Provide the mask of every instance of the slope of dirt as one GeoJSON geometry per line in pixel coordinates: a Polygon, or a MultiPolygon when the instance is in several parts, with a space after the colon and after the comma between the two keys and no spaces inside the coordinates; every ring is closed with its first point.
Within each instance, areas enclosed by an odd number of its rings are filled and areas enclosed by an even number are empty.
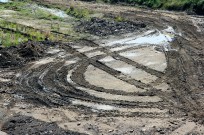
{"type": "Polygon", "coordinates": [[[18,66],[22,66],[22,64],[31,60],[33,60],[39,57],[42,57],[43,53],[46,48],[47,47],[39,43],[35,42],[28,41],[28,42],[18,45],[17,47],[13,46],[12,46],[8,48],[2,48],[0,51],[0,56],[1,60],[0,63],[0,67],[6,68],[11,67],[18,66]]]}

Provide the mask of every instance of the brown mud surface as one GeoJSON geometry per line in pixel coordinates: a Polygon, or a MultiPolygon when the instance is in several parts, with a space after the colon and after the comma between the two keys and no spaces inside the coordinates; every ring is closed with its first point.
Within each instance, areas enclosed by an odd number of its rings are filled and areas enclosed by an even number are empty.
{"type": "MultiPolygon", "coordinates": [[[[1,130],[9,134],[26,134],[24,133],[34,134],[39,131],[42,134],[75,134],[80,133],[97,135],[101,134],[111,135],[115,134],[120,135],[148,135],[153,134],[157,135],[162,134],[172,135],[195,134],[204,134],[204,96],[203,92],[204,88],[204,36],[203,29],[201,24],[197,25],[192,21],[192,17],[183,13],[176,13],[161,11],[152,11],[132,8],[91,3],[84,3],[75,1],[70,2],[79,7],[85,7],[96,12],[103,12],[107,17],[120,15],[127,20],[138,23],[138,20],[147,26],[145,27],[136,25],[137,31],[124,27],[125,35],[104,36],[103,34],[96,39],[86,40],[80,40],[67,43],[55,42],[30,42],[22,44],[17,47],[3,48],[0,51],[0,93],[0,122],[1,130]],[[151,40],[152,44],[146,41],[142,42],[143,37],[152,38],[160,36],[155,40],[151,40]],[[163,38],[163,33],[166,38],[157,46],[157,40],[163,38]],[[170,40],[165,40],[173,33],[178,33],[170,40]],[[168,29],[169,26],[173,27],[175,32],[168,29]],[[57,129],[52,133],[48,132],[53,128],[57,129]],[[145,33],[153,29],[154,30],[145,35],[145,33]]],[[[90,25],[83,25],[89,29],[96,29],[94,32],[86,31],[97,36],[97,31],[106,30],[104,35],[109,35],[110,28],[97,27],[90,25]]],[[[61,4],[66,1],[47,1],[45,3],[61,4]]],[[[97,21],[96,25],[102,25],[105,21],[97,21]]]]}

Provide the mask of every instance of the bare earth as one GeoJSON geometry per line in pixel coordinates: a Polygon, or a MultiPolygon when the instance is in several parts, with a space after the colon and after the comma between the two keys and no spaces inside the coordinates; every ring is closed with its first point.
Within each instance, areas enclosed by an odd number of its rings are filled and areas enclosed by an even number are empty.
{"type": "MultiPolygon", "coordinates": [[[[53,43],[54,45],[47,46],[41,57],[36,57],[22,66],[0,67],[0,125],[3,132],[10,134],[20,133],[23,134],[27,132],[34,134],[30,129],[29,125],[24,125],[25,130],[22,130],[20,126],[12,129],[11,123],[7,124],[13,116],[20,115],[19,117],[32,117],[35,126],[36,121],[57,124],[51,126],[59,128],[55,134],[76,134],[81,133],[93,135],[155,135],[163,134],[170,135],[182,135],[193,134],[200,135],[204,134],[204,99],[203,95],[204,85],[204,28],[203,26],[204,18],[196,16],[191,16],[184,13],[178,13],[163,11],[154,11],[129,7],[116,6],[96,3],[88,3],[76,1],[59,1],[45,0],[46,3],[70,5],[89,9],[104,14],[104,16],[121,16],[128,20],[135,22],[141,21],[147,25],[147,28],[141,29],[136,32],[119,35],[112,35],[104,37],[97,37],[93,36],[88,40],[84,40],[74,41],[70,43],[53,43]]],[[[50,131],[42,134],[52,134],[52,128],[46,128],[50,131]]],[[[0,56],[4,54],[0,49],[0,56]]]]}

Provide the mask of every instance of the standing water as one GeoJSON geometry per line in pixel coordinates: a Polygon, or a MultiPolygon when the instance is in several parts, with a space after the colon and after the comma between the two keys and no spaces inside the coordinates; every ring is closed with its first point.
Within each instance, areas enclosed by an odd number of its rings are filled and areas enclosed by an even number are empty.
{"type": "Polygon", "coordinates": [[[9,0],[0,0],[0,3],[5,3],[9,2],[9,0]]]}

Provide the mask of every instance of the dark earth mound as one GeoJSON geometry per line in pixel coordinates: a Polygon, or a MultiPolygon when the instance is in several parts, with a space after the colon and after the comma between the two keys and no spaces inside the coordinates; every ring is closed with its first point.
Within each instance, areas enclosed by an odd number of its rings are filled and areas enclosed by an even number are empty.
{"type": "Polygon", "coordinates": [[[7,48],[2,48],[0,51],[0,60],[1,58],[0,64],[0,68],[5,68],[17,66],[20,66],[25,63],[29,61],[34,60],[38,57],[41,57],[43,55],[45,48],[46,50],[46,45],[43,44],[39,42],[28,41],[28,42],[21,44],[16,47],[12,46],[7,48]]]}
{"type": "Polygon", "coordinates": [[[75,132],[63,130],[62,128],[58,127],[56,123],[49,123],[45,122],[35,119],[32,117],[30,117],[26,116],[18,115],[11,118],[6,122],[4,124],[2,127],[2,130],[10,135],[86,135],[84,134],[83,134],[75,132]]]}
{"type": "Polygon", "coordinates": [[[10,53],[6,51],[2,50],[1,52],[0,50],[0,67],[4,67],[15,66],[19,63],[20,63],[20,60],[16,57],[15,57],[10,53]]]}
{"type": "Polygon", "coordinates": [[[94,35],[101,36],[115,35],[118,34],[130,33],[138,30],[139,29],[144,28],[147,26],[143,23],[138,23],[127,21],[118,21],[110,20],[112,21],[105,19],[93,18],[89,21],[87,21],[81,22],[81,23],[78,27],[79,30],[82,31],[87,32],[94,35]]]}

